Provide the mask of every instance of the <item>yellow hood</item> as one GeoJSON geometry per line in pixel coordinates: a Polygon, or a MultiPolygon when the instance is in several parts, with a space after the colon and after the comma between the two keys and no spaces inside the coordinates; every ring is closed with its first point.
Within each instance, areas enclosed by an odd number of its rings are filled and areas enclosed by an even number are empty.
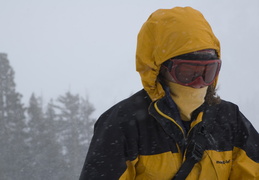
{"type": "Polygon", "coordinates": [[[220,57],[220,43],[213,33],[211,27],[200,12],[190,7],[177,7],[170,9],[160,9],[151,14],[147,21],[143,25],[138,35],[138,40],[136,54],[136,69],[140,74],[144,88],[153,101],[159,99],[164,96],[165,93],[161,85],[157,79],[161,64],[171,58],[183,54],[204,49],[215,49],[220,57]]]}

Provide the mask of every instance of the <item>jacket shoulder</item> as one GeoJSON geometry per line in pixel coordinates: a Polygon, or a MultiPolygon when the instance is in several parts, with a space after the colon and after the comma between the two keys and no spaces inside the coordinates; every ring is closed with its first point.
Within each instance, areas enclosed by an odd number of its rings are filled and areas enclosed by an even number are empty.
{"type": "Polygon", "coordinates": [[[96,127],[99,123],[103,123],[108,121],[113,124],[120,124],[131,119],[139,118],[143,118],[147,116],[148,112],[148,108],[151,102],[151,100],[148,95],[144,89],[142,89],[128,98],[125,99],[119,102],[113,106],[105,112],[100,116],[96,123],[96,127]]]}
{"type": "MultiPolygon", "coordinates": [[[[258,163],[259,161],[259,149],[257,144],[259,136],[258,132],[257,131],[253,126],[251,122],[245,117],[239,109],[239,108],[236,104],[226,101],[222,100],[222,102],[218,105],[217,114],[217,121],[225,132],[229,130],[227,129],[232,129],[231,133],[228,135],[232,134],[231,139],[233,140],[233,144],[234,146],[243,150],[246,152],[247,156],[253,160],[258,163]]],[[[216,127],[215,125],[214,128],[216,127]]]]}
{"type": "Polygon", "coordinates": [[[221,108],[231,108],[238,109],[238,105],[237,105],[234,103],[229,101],[223,100],[221,100],[220,104],[217,105],[221,108]]]}
{"type": "Polygon", "coordinates": [[[237,116],[240,111],[239,112],[239,107],[235,104],[229,101],[223,100],[221,100],[221,102],[219,104],[215,105],[212,106],[207,109],[214,110],[212,109],[216,110],[217,116],[221,116],[219,117],[225,119],[228,121],[231,119],[233,120],[237,118],[236,116],[237,116]]]}

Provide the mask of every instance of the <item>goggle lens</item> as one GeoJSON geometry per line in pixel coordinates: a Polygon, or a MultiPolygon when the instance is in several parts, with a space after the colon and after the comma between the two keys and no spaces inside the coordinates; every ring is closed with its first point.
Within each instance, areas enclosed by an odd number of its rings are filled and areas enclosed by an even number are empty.
{"type": "Polygon", "coordinates": [[[205,69],[205,72],[203,78],[205,82],[205,83],[209,83],[213,82],[215,78],[218,74],[218,70],[221,68],[219,66],[221,65],[218,63],[214,63],[212,64],[208,64],[205,69]]]}
{"type": "Polygon", "coordinates": [[[188,86],[192,86],[192,84],[198,77],[202,77],[203,82],[198,82],[203,84],[202,85],[202,86],[206,86],[212,84],[219,72],[221,64],[221,60],[217,59],[217,60],[189,60],[171,59],[171,60],[173,64],[170,73],[174,78],[177,82],[177,83],[188,86]]]}

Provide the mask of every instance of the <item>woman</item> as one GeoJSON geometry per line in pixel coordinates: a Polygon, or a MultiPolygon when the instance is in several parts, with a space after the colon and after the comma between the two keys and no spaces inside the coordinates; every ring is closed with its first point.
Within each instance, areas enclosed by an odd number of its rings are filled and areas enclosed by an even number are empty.
{"type": "Polygon", "coordinates": [[[149,179],[159,180],[176,179],[259,179],[259,135],[248,120],[244,117],[235,104],[222,100],[216,96],[215,90],[221,65],[220,54],[220,45],[211,28],[200,12],[189,7],[177,7],[172,9],[160,9],[153,13],[144,24],[139,32],[136,56],[136,66],[141,78],[144,89],[115,105],[103,114],[96,123],[93,137],[80,178],[82,180],[89,179],[138,179],[142,180],[149,179]]]}

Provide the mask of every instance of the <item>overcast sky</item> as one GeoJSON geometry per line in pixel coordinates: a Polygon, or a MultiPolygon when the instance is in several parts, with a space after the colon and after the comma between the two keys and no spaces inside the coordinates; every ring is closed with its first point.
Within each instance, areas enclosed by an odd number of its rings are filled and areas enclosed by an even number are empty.
{"type": "Polygon", "coordinates": [[[15,71],[15,79],[17,91],[23,95],[23,101],[26,105],[33,91],[37,96],[43,96],[45,103],[51,98],[56,98],[68,91],[88,97],[95,107],[96,111],[93,116],[97,117],[115,103],[127,97],[142,88],[141,82],[138,74],[135,70],[135,55],[137,35],[142,25],[152,12],[160,8],[171,8],[177,6],[191,6],[202,12],[211,25],[216,35],[221,42],[223,66],[221,72],[219,82],[219,94],[222,98],[238,104],[241,110],[249,120],[253,123],[257,130],[259,129],[259,98],[258,94],[259,90],[258,78],[259,62],[258,52],[259,46],[259,0],[253,0],[162,0],[132,0],[128,1],[116,0],[30,0],[0,0],[0,52],[7,53],[11,64],[15,71]]]}

